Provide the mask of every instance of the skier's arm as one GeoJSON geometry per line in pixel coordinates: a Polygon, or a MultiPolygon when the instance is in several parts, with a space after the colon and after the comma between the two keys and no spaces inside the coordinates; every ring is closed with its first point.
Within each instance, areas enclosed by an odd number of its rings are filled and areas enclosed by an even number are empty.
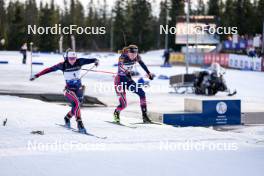
{"type": "Polygon", "coordinates": [[[63,68],[63,62],[59,63],[51,67],[47,68],[36,74],[30,79],[32,81],[37,78],[45,74],[47,74],[51,72],[57,71],[58,70],[62,70],[63,68]]]}
{"type": "Polygon", "coordinates": [[[96,66],[98,66],[99,62],[99,60],[95,58],[90,59],[80,58],[79,59],[80,65],[82,66],[83,65],[95,63],[96,66]]]}
{"type": "Polygon", "coordinates": [[[148,69],[144,62],[142,61],[140,56],[138,56],[138,60],[137,60],[140,65],[148,75],[150,80],[153,80],[154,76],[153,75],[148,69]]]}
{"type": "Polygon", "coordinates": [[[141,59],[140,61],[137,62],[140,64],[140,65],[144,70],[147,74],[150,74],[150,72],[145,64],[141,59]]]}

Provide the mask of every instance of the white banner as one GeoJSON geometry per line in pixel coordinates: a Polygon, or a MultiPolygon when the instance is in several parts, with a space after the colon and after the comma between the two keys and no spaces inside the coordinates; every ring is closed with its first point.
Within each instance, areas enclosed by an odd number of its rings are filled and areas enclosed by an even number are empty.
{"type": "Polygon", "coordinates": [[[229,57],[229,62],[228,67],[230,68],[234,68],[239,69],[246,70],[261,71],[261,58],[251,57],[244,55],[230,54],[229,57]]]}

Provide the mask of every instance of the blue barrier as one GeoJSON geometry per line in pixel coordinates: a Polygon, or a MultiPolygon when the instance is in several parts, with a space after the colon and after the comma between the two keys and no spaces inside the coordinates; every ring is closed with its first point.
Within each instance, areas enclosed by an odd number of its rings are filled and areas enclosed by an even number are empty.
{"type": "Polygon", "coordinates": [[[164,75],[160,75],[159,74],[158,79],[167,80],[169,79],[169,76],[164,75]]]}
{"type": "Polygon", "coordinates": [[[8,64],[8,61],[0,61],[0,64],[8,64]]]}
{"type": "Polygon", "coordinates": [[[163,114],[163,123],[166,124],[177,126],[205,126],[226,125],[237,125],[241,124],[241,101],[239,100],[203,100],[202,103],[202,112],[200,113],[194,112],[196,113],[179,113],[167,114],[163,114]]]}
{"type": "Polygon", "coordinates": [[[44,65],[43,62],[32,62],[32,65],[44,65]]]}
{"type": "Polygon", "coordinates": [[[172,67],[172,65],[170,64],[164,64],[159,67],[172,67]]]}

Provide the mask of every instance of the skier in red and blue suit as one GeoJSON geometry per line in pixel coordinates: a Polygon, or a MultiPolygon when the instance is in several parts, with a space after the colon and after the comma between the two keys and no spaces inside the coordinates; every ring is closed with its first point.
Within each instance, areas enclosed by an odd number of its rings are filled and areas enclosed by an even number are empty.
{"type": "Polygon", "coordinates": [[[115,78],[115,88],[117,95],[119,98],[119,104],[116,108],[114,112],[114,122],[119,123],[120,123],[120,112],[127,107],[126,93],[126,89],[138,95],[140,99],[140,105],[142,113],[143,121],[144,123],[148,123],[151,122],[147,114],[147,109],[146,96],[144,91],[141,86],[138,85],[132,78],[133,71],[132,70],[135,64],[138,63],[144,70],[147,74],[150,80],[153,80],[153,74],[149,71],[147,67],[142,60],[138,53],[138,47],[135,45],[128,45],[130,46],[124,48],[118,62],[118,73],[116,77],[115,78]]]}
{"type": "Polygon", "coordinates": [[[30,80],[32,81],[41,76],[46,74],[60,70],[62,71],[66,82],[65,90],[64,91],[64,95],[69,103],[70,103],[72,107],[71,109],[64,118],[65,124],[66,127],[71,128],[71,126],[70,119],[74,116],[76,117],[77,125],[79,132],[84,133],[86,133],[86,130],[84,126],[81,118],[80,105],[82,103],[83,99],[83,91],[84,93],[83,87],[81,81],[80,73],[82,65],[90,64],[94,63],[97,67],[99,63],[99,60],[95,58],[89,59],[81,58],[77,58],[77,53],[71,50],[67,50],[64,62],[59,63],[51,67],[47,68],[40,72],[34,75],[30,80]]]}

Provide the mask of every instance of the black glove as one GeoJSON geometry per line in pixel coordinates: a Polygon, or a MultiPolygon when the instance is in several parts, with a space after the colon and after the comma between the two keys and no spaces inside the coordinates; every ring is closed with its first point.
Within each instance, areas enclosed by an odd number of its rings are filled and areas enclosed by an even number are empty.
{"type": "Polygon", "coordinates": [[[99,64],[99,62],[98,58],[94,63],[97,68],[99,64]]]}
{"type": "Polygon", "coordinates": [[[154,78],[154,74],[150,73],[148,75],[150,80],[153,80],[154,78]]]}

